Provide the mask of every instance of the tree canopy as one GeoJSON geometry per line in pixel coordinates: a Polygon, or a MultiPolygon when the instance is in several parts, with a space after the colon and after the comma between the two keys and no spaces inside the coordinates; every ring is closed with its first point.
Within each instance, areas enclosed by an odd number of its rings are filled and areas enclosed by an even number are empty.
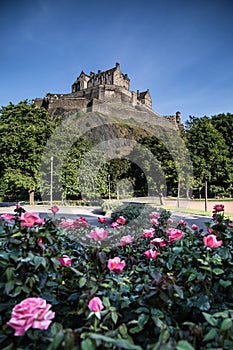
{"type": "Polygon", "coordinates": [[[39,174],[38,174],[42,152],[47,140],[53,131],[55,126],[54,122],[53,122],[45,109],[36,108],[35,105],[25,100],[16,105],[11,103],[7,106],[0,109],[0,132],[1,136],[0,143],[1,152],[0,167],[1,185],[5,195],[10,193],[15,196],[19,195],[22,190],[27,191],[33,195],[34,191],[36,190],[39,174]]]}
{"type": "Polygon", "coordinates": [[[186,142],[193,163],[194,173],[194,189],[198,191],[200,195],[206,181],[210,184],[209,189],[210,195],[215,196],[227,194],[229,189],[231,173],[230,157],[229,148],[225,141],[224,137],[221,132],[217,130],[210,117],[205,116],[201,118],[195,118],[191,117],[188,123],[188,127],[186,131],[186,142]]]}
{"type": "Polygon", "coordinates": [[[148,189],[155,194],[166,194],[189,196],[193,181],[195,196],[203,195],[204,183],[208,180],[209,196],[231,196],[233,191],[233,114],[220,114],[210,117],[205,116],[200,118],[190,117],[186,124],[185,130],[176,138],[171,130],[162,130],[159,137],[147,133],[139,128],[130,128],[119,121],[114,124],[108,123],[100,128],[93,127],[85,135],[78,131],[80,118],[85,122],[85,115],[78,113],[66,121],[59,117],[53,120],[45,109],[36,107],[33,103],[26,100],[15,105],[11,103],[0,109],[0,131],[1,135],[0,144],[1,149],[0,170],[1,183],[0,188],[0,194],[2,198],[15,199],[30,194],[31,202],[36,191],[45,197],[49,198],[50,174],[50,161],[53,156],[54,178],[54,194],[58,199],[78,197],[82,194],[92,196],[100,195],[107,197],[110,189],[112,195],[117,194],[119,182],[125,188],[129,188],[134,195],[148,195],[148,189]],[[112,159],[107,153],[108,143],[103,143],[116,138],[129,140],[137,146],[132,150],[126,144],[117,150],[116,157],[112,159]],[[105,145],[106,155],[100,146],[105,145]]]}

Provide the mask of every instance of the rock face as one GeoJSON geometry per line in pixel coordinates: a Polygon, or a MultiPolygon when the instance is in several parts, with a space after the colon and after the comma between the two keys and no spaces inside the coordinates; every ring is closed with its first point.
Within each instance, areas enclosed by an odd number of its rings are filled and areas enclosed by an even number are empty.
{"type": "Polygon", "coordinates": [[[81,109],[86,112],[101,111],[104,103],[110,103],[135,106],[141,106],[150,110],[152,109],[152,101],[149,90],[141,92],[138,90],[135,92],[129,90],[130,80],[127,75],[122,73],[120,68],[120,64],[117,62],[115,67],[103,72],[99,71],[96,73],[90,72],[90,76],[82,71],[72,86],[72,92],[68,94],[56,94],[48,93],[43,99],[39,98],[35,98],[35,104],[39,107],[45,107],[52,117],[63,114],[67,112],[74,112],[81,109]]]}

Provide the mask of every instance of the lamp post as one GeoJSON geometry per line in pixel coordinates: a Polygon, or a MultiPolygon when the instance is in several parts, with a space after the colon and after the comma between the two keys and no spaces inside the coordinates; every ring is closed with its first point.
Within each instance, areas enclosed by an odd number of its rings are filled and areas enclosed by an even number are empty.
{"type": "Polygon", "coordinates": [[[53,199],[53,155],[50,160],[50,165],[51,167],[50,176],[51,174],[50,179],[50,204],[52,207],[53,199]]]}
{"type": "Polygon", "coordinates": [[[110,174],[108,174],[108,187],[109,201],[111,199],[110,186],[110,174]]]}

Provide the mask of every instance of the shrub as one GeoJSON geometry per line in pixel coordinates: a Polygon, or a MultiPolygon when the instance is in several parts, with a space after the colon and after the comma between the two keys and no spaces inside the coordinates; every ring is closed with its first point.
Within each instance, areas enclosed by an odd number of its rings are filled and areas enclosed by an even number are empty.
{"type": "MultiPolygon", "coordinates": [[[[21,226],[22,207],[15,215],[2,217],[0,231],[0,270],[1,274],[0,291],[0,341],[1,349],[46,349],[50,350],[101,349],[166,350],[195,349],[232,349],[233,345],[232,230],[232,223],[224,218],[224,213],[219,207],[214,211],[213,218],[205,231],[188,229],[183,220],[173,228],[167,211],[158,212],[155,208],[147,207],[147,213],[140,216],[140,222],[136,218],[133,225],[127,225],[122,219],[120,226],[112,230],[104,223],[100,225],[109,232],[105,239],[91,238],[90,232],[95,229],[82,219],[59,221],[54,218],[41,223],[35,219],[33,227],[21,226]],[[31,327],[21,336],[14,336],[14,330],[7,323],[11,318],[13,308],[27,298],[43,298],[49,305],[51,325],[46,329],[37,329],[35,324],[30,320],[31,327]],[[222,242],[210,247],[205,245],[215,241],[222,242]],[[214,239],[203,239],[213,234],[214,239]],[[122,240],[126,235],[132,239],[122,240]]],[[[127,215],[124,210],[120,216],[127,215]]]]}
{"type": "Polygon", "coordinates": [[[122,205],[122,202],[117,200],[106,200],[102,203],[101,208],[102,210],[104,214],[105,214],[113,210],[114,209],[115,209],[121,205],[122,205]]]}

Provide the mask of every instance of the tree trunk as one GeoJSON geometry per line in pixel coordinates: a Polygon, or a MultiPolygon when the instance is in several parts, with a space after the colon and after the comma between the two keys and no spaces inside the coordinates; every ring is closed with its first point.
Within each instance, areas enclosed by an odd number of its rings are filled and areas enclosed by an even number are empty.
{"type": "Polygon", "coordinates": [[[29,190],[29,203],[30,205],[34,205],[35,201],[34,203],[34,198],[35,190],[29,190]]]}
{"type": "Polygon", "coordinates": [[[178,179],[178,184],[177,199],[177,206],[179,209],[180,205],[180,179],[178,179]]]}
{"type": "Polygon", "coordinates": [[[160,205],[164,205],[163,195],[162,192],[159,193],[160,205]]]}

